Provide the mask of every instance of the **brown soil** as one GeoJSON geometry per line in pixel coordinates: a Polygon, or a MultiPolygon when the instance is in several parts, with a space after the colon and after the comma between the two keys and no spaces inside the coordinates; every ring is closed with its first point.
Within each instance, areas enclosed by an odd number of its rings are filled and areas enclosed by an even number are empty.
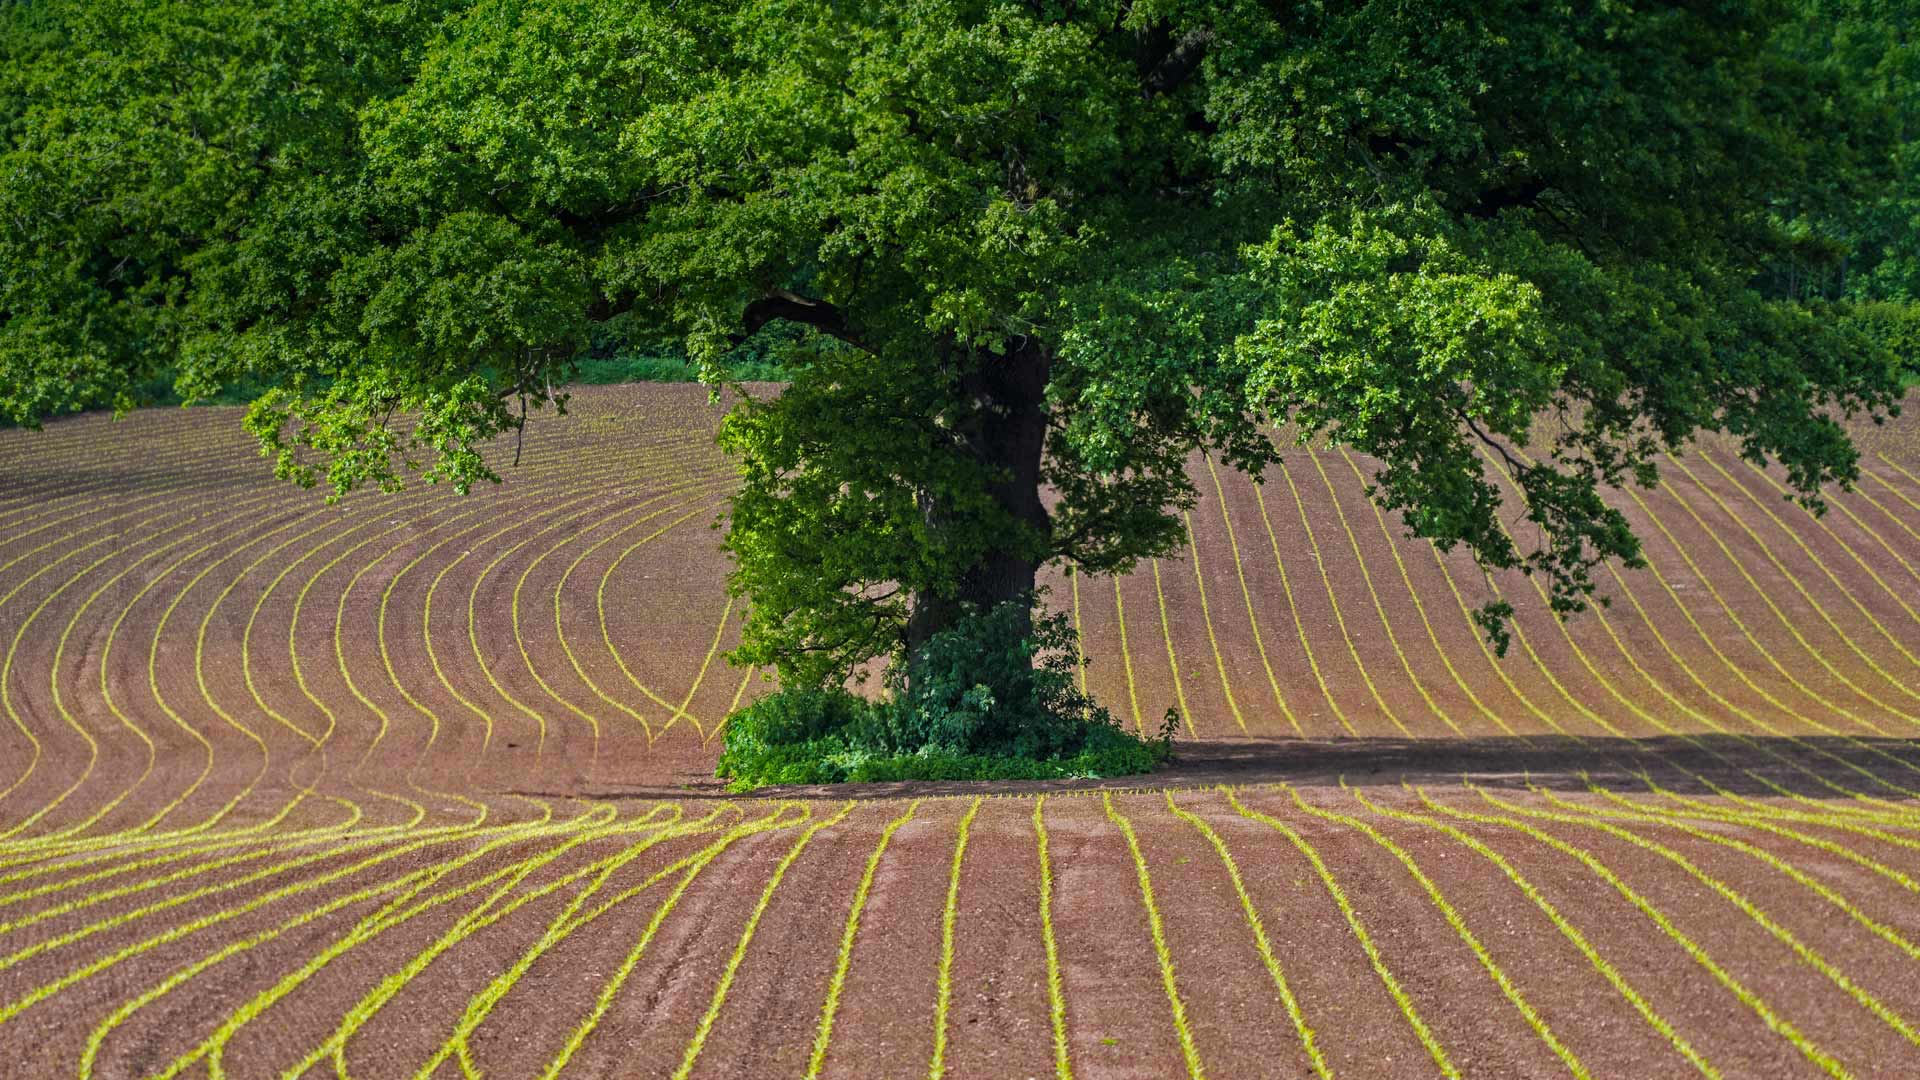
{"type": "MultiPolygon", "coordinates": [[[[500,1076],[539,1073],[606,1001],[567,1062],[569,1074],[673,1076],[697,1041],[692,1076],[794,1076],[806,1073],[855,891],[886,825],[925,798],[879,859],[832,1024],[823,1076],[921,1076],[934,1060],[954,843],[979,794],[954,898],[942,1061],[948,1077],[1057,1074],[1046,926],[1055,940],[1068,1067],[1078,1076],[1180,1076],[1193,1058],[1211,1076],[1309,1075],[1314,1068],[1218,850],[1163,794],[1221,838],[1327,1071],[1335,1075],[1433,1075],[1435,1062],[1310,860],[1281,832],[1234,812],[1221,785],[1313,846],[1431,1039],[1468,1075],[1549,1076],[1569,1071],[1404,864],[1360,829],[1301,811],[1290,794],[1378,829],[1417,864],[1527,1006],[1592,1076],[1689,1075],[1690,1063],[1496,863],[1445,833],[1363,804],[1453,824],[1506,859],[1676,1034],[1724,1075],[1807,1075],[1821,1053],[1857,1076],[1919,1070],[1920,890],[1920,664],[1920,482],[1915,419],[1867,436],[1862,487],[1817,523],[1716,443],[1623,507],[1653,567],[1599,578],[1613,608],[1557,624],[1525,579],[1498,574],[1491,588],[1458,553],[1439,559],[1371,509],[1347,457],[1296,451],[1263,488],[1195,461],[1194,549],[1121,579],[1078,581],[1089,688],[1125,723],[1147,728],[1185,701],[1177,761],[1154,777],[1048,783],[867,785],[727,796],[711,773],[719,721],[766,685],[724,664],[741,628],[708,522],[731,482],[699,387],[585,389],[568,420],[537,425],[499,490],[464,500],[430,487],[324,505],[265,476],[229,409],[82,417],[0,440],[0,1043],[23,1048],[8,1075],[151,1075],[218,1034],[227,1075],[279,1075],[349,1029],[341,1057],[356,1075],[406,1075],[446,1051],[439,1077],[462,1073],[450,1036],[497,976],[528,963],[464,1043],[473,1066],[500,1076]],[[738,838],[692,880],[616,989],[612,980],[679,880],[627,893],[722,834],[678,835],[642,852],[650,812],[731,825],[769,813],[823,820],[861,799],[846,819],[814,834],[761,908],[764,889],[807,823],[738,838]],[[1581,860],[1504,825],[1437,814],[1408,785],[1469,814],[1510,816],[1465,785],[1542,816],[1517,818],[1593,854],[1744,990],[1747,1002],[1581,860]],[[1497,590],[1515,605],[1525,643],[1491,661],[1465,613],[1497,590]],[[1816,965],[1675,863],[1590,821],[1669,848],[1744,897],[1821,960],[1816,965]],[[1107,807],[1133,827],[1161,920],[1162,965],[1133,854],[1107,807]],[[1051,899],[1044,921],[1035,799],[1043,793],[1051,899]],[[1751,852],[1808,874],[1825,895],[1751,852]]],[[[1052,604],[1070,610],[1073,583],[1052,576],[1052,604]]]]}

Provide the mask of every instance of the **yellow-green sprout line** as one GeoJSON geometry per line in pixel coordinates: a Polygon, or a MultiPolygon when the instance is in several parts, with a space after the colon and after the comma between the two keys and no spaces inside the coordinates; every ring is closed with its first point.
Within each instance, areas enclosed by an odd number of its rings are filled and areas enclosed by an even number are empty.
{"type": "Polygon", "coordinates": [[[1910,1043],[1920,1047],[1920,1033],[1908,1021],[1854,982],[1824,957],[1762,911],[1748,898],[1724,882],[1704,872],[1677,851],[1625,829],[1587,817],[1523,808],[1499,799],[1479,788],[1473,788],[1482,798],[1501,809],[1531,817],[1594,828],[1667,859],[1738,908],[1775,938],[1785,944],[1805,963],[1826,977],[1863,1007],[1896,1031],[1910,1043]]]}
{"type": "MultiPolygon", "coordinates": [[[[652,829],[650,835],[615,854],[517,895],[511,901],[495,906],[497,894],[467,913],[433,945],[422,951],[361,998],[343,1017],[329,1038],[299,1063],[285,1071],[282,1076],[297,1077],[328,1056],[333,1056],[338,1073],[345,1075],[344,1050],[350,1039],[384,1006],[443,953],[523,907],[593,874],[595,879],[575,899],[575,904],[600,886],[610,874],[664,841],[713,831],[715,821],[729,809],[716,809],[694,822],[652,829]]],[[[598,834],[595,838],[643,830],[641,822],[635,822],[598,834]]],[[[674,807],[676,821],[681,809],[674,807]]]]}
{"type": "MultiPolygon", "coordinates": [[[[1702,820],[1730,821],[1785,837],[1857,863],[1898,884],[1909,892],[1920,894],[1920,883],[1908,875],[1841,844],[1777,824],[1782,820],[1861,832],[1870,836],[1877,832],[1847,822],[1791,812],[1775,813],[1716,806],[1677,794],[1662,787],[1644,773],[1639,777],[1653,793],[1678,803],[1677,807],[1636,802],[1590,783],[1588,789],[1612,802],[1643,812],[1702,820]]],[[[1895,837],[1907,846],[1920,846],[1910,839],[1895,837]]]]}
{"type": "Polygon", "coordinates": [[[745,670],[724,715],[702,736],[702,747],[706,746],[725,731],[728,719],[737,711],[746,690],[757,670],[754,666],[749,665],[745,670]]]}
{"type": "Polygon", "coordinates": [[[929,1065],[929,1080],[937,1080],[944,1075],[948,1019],[952,991],[951,976],[953,961],[953,947],[961,869],[972,823],[983,800],[976,796],[961,819],[951,865],[949,885],[943,916],[942,950],[938,971],[934,1046],[929,1065]]]}
{"type": "Polygon", "coordinates": [[[1282,1000],[1316,1074],[1326,1080],[1332,1080],[1331,1070],[1314,1039],[1314,1035],[1272,949],[1262,921],[1246,889],[1237,864],[1221,837],[1202,819],[1176,804],[1171,791],[1163,793],[1170,811],[1197,829],[1215,849],[1227,871],[1241,904],[1246,921],[1253,935],[1257,948],[1282,1000]]]}
{"type": "MultiPolygon", "coordinates": [[[[696,878],[732,841],[745,832],[757,832],[770,828],[797,825],[799,821],[780,824],[777,818],[745,824],[737,827],[691,860],[680,880],[658,908],[614,975],[603,987],[592,1010],[581,1022],[541,1075],[544,1080],[554,1080],[598,1025],[662,925],[696,878]]],[[[811,816],[811,810],[803,808],[804,820],[811,816]]],[[[583,922],[594,916],[587,916],[575,922],[583,922]]],[[[458,1047],[464,1049],[464,1038],[458,1047]]]]}
{"type": "Polygon", "coordinates": [[[1663,1017],[1659,1015],[1639,992],[1609,963],[1577,928],[1526,878],[1504,857],[1476,838],[1455,827],[1425,816],[1398,811],[1375,804],[1362,793],[1354,791],[1354,797],[1374,813],[1388,818],[1418,823],[1439,831],[1491,861],[1553,924],[1588,960],[1592,965],[1634,1009],[1704,1076],[1717,1079],[1721,1074],[1663,1017]]]}
{"type": "MultiPolygon", "coordinates": [[[[429,960],[488,921],[488,915],[533,873],[579,846],[625,832],[666,830],[681,812],[679,807],[659,804],[644,817],[627,823],[585,827],[568,834],[554,834],[560,843],[495,870],[475,882],[455,886],[397,911],[395,905],[410,902],[428,887],[424,885],[363,918],[348,932],[308,958],[306,962],[231,1014],[214,1033],[189,1052],[175,1059],[155,1080],[170,1080],[204,1058],[212,1080],[225,1077],[223,1056],[227,1045],[245,1026],[334,961],[363,944],[420,915],[498,880],[502,882],[485,898],[459,916],[454,925],[424,954],[429,960]],[[654,820],[665,809],[672,812],[667,821],[654,820]]],[[[370,996],[384,1000],[400,990],[423,963],[417,958],[402,970],[388,975],[370,996]]],[[[581,869],[520,898],[513,907],[589,872],[581,869]]]]}
{"type": "MultiPolygon", "coordinates": [[[[437,1053],[417,1071],[416,1077],[429,1077],[450,1057],[458,1055],[464,1070],[473,1074],[466,1044],[468,1036],[482,1024],[497,1004],[548,950],[610,909],[652,888],[655,884],[690,867],[703,866],[740,837],[777,827],[788,807],[783,805],[761,818],[733,827],[713,844],[650,875],[639,886],[622,891],[612,902],[583,917],[575,917],[580,908],[604,886],[614,873],[648,849],[652,841],[629,849],[600,868],[593,881],[571,898],[563,910],[553,918],[539,940],[527,948],[513,964],[472,997],[458,1024],[437,1053]]],[[[339,1074],[344,1075],[344,1035],[331,1048],[339,1074]]],[[[678,830],[677,836],[688,836],[709,831],[704,821],[678,830]]],[[[290,1075],[299,1075],[308,1065],[292,1069],[290,1075]]],[[[729,803],[726,812],[739,814],[738,809],[729,803]]]]}
{"type": "MultiPolygon", "coordinates": [[[[1880,451],[1875,451],[1875,456],[1882,462],[1895,470],[1912,483],[1920,484],[1920,478],[1880,451]]],[[[1871,471],[1866,471],[1866,475],[1872,476],[1915,510],[1920,510],[1920,504],[1902,492],[1898,488],[1871,471]]]]}
{"type": "MultiPolygon", "coordinates": [[[[53,946],[105,928],[123,926],[134,919],[237,888],[308,865],[395,841],[395,836],[383,834],[370,838],[334,844],[340,837],[329,829],[317,835],[278,838],[252,851],[196,864],[183,870],[133,883],[89,893],[0,924],[0,935],[14,932],[31,925],[141,892],[247,862],[325,843],[332,846],[248,872],[240,877],[165,896],[150,905],[108,921],[80,929],[38,944],[34,948],[53,946]]],[[[19,954],[0,957],[0,970],[19,961],[19,954]]],[[[70,883],[64,881],[19,895],[53,891],[70,883]]],[[[438,835],[449,830],[431,829],[413,835],[438,835]]],[[[82,878],[97,878],[113,871],[102,871],[82,878]]]]}
{"type": "MultiPolygon", "coordinates": [[[[228,944],[176,971],[121,1007],[94,1029],[82,1060],[82,1077],[90,1075],[91,1064],[114,1028],[138,1011],[218,964],[338,908],[331,902],[302,912],[269,929],[228,944]]],[[[490,841],[451,860],[427,867],[353,894],[368,899],[395,888],[402,890],[374,913],[361,920],[347,936],[348,947],[357,943],[364,928],[386,922],[394,911],[465,866],[479,861],[491,852],[524,838],[505,828],[490,841]]],[[[598,807],[559,827],[540,829],[535,835],[542,840],[563,837],[570,831],[590,833],[613,816],[612,807],[598,807]]],[[[461,896],[513,871],[511,864],[471,883],[457,887],[416,907],[415,912],[461,896]]],[[[411,912],[399,917],[402,922],[411,912]]]]}
{"type": "MultiPolygon", "coordinates": [[[[1327,492],[1338,521],[1348,541],[1373,607],[1400,664],[1431,712],[1445,723],[1457,735],[1464,737],[1465,733],[1451,716],[1434,698],[1423,679],[1415,672],[1404,648],[1400,642],[1375,586],[1367,560],[1318,454],[1314,454],[1312,460],[1327,492]]],[[[1305,517],[1304,505],[1295,488],[1295,500],[1305,517]]],[[[1309,530],[1309,538],[1318,552],[1317,543],[1309,530]]],[[[1334,596],[1329,588],[1330,600],[1334,596]]],[[[1334,607],[1338,611],[1337,599],[1334,607]]]]}
{"type": "MultiPolygon", "coordinates": [[[[720,645],[736,602],[735,598],[729,597],[717,623],[715,633],[691,684],[681,702],[660,730],[659,735],[665,735],[678,720],[684,717],[694,724],[704,743],[706,731],[697,718],[687,711],[711,667],[720,645]]],[[[690,514],[680,520],[694,515],[690,514]]]]}
{"type": "Polygon", "coordinates": [[[1185,696],[1183,680],[1172,640],[1160,569],[1160,560],[1152,558],[1151,562],[1163,640],[1166,649],[1180,712],[1190,735],[1197,735],[1192,713],[1185,696]]]}
{"type": "Polygon", "coordinates": [[[1831,1076],[1846,1077],[1851,1075],[1838,1061],[1815,1044],[1791,1022],[1776,1014],[1762,999],[1723,968],[1697,943],[1685,934],[1662,912],[1591,853],[1520,820],[1508,817],[1473,813],[1436,802],[1421,788],[1415,791],[1429,808],[1457,819],[1512,828],[1580,861],[1650,919],[1719,983],[1759,1017],[1768,1028],[1785,1039],[1809,1061],[1831,1076]]]}
{"type": "Polygon", "coordinates": [[[1043,809],[1047,796],[1042,794],[1035,801],[1032,818],[1037,844],[1040,878],[1040,912],[1043,942],[1047,961],[1049,1006],[1055,1053],[1055,1068],[1057,1080],[1073,1080],[1066,1031],[1066,1007],[1063,982],[1052,918],[1053,879],[1043,816],[1043,809]]]}
{"type": "Polygon", "coordinates": [[[785,874],[818,832],[844,820],[857,804],[849,799],[837,814],[805,829],[775,868],[746,922],[738,941],[718,981],[706,1012],[702,1017],[687,1047],[680,1066],[673,1075],[673,1080],[684,1080],[690,1074],[719,1015],[725,999],[760,922],[785,874]]]}
{"type": "Polygon", "coordinates": [[[637,519],[611,532],[595,543],[583,548],[562,574],[552,593],[553,623],[557,639],[574,672],[597,697],[621,711],[640,724],[644,731],[651,733],[651,727],[641,714],[623,702],[609,696],[588,673],[567,638],[562,618],[563,602],[567,584],[576,570],[594,553],[614,540],[635,530],[658,515],[649,515],[637,519]]]}
{"type": "MultiPolygon", "coordinates": [[[[1347,825],[1363,833],[1388,852],[1412,875],[1459,937],[1465,942],[1505,996],[1539,1037],[1576,1077],[1590,1078],[1591,1074],[1572,1052],[1552,1032],[1549,1026],[1526,999],[1438,887],[1418,866],[1416,861],[1403,848],[1369,824],[1357,818],[1318,807],[1308,802],[1294,790],[1295,802],[1308,813],[1322,819],[1347,825]]],[[[1342,787],[1352,793],[1342,778],[1342,787]]]]}
{"type": "Polygon", "coordinates": [[[856,889],[844,927],[835,969],[830,979],[823,1004],[820,1022],[806,1076],[807,1080],[818,1077],[824,1065],[834,1021],[849,968],[862,914],[881,860],[895,832],[913,818],[923,800],[915,798],[904,813],[888,823],[867,862],[863,876],[856,889]]]}
{"type": "Polygon", "coordinates": [[[1107,816],[1121,831],[1129,848],[1146,912],[1164,989],[1169,1001],[1173,1021],[1181,1046],[1188,1073],[1192,1080],[1202,1080],[1204,1069],[1187,1020],[1185,1005],[1178,989],[1172,955],[1165,936],[1163,922],[1153,893],[1149,872],[1134,830],[1129,820],[1114,807],[1110,792],[1103,792],[1103,802],[1107,816]]]}
{"type": "MultiPolygon", "coordinates": [[[[1193,531],[1189,513],[1183,510],[1182,515],[1188,542],[1188,555],[1194,571],[1197,591],[1205,626],[1224,696],[1231,712],[1244,735],[1248,732],[1246,721],[1233,694],[1231,683],[1215,633],[1206,592],[1195,535],[1193,531]]],[[[1287,713],[1297,735],[1303,735],[1296,718],[1287,713]]]]}
{"type": "MultiPolygon", "coordinates": [[[[1296,506],[1316,569],[1335,619],[1336,629],[1369,694],[1381,711],[1405,737],[1414,737],[1398,714],[1380,693],[1365,662],[1360,655],[1325,566],[1325,561],[1303,500],[1289,470],[1282,466],[1277,469],[1286,481],[1296,506]]],[[[1383,616],[1391,644],[1404,665],[1404,655],[1383,616]]],[[[1458,735],[1462,734],[1451,718],[1436,710],[1436,714],[1458,735]]],[[[1359,558],[1357,562],[1364,574],[1366,560],[1359,558]]],[[[1263,495],[1259,497],[1262,513],[1266,513],[1263,495]]],[[[1424,693],[1416,676],[1414,683],[1424,693]]]]}
{"type": "Polygon", "coordinates": [[[1079,575],[1077,568],[1069,565],[1067,572],[1071,590],[1073,623],[1075,634],[1075,646],[1076,672],[1080,693],[1086,693],[1086,674],[1087,660],[1085,654],[1080,609],[1080,598],[1078,581],[1079,575]]]}
{"type": "Polygon", "coordinates": [[[126,1018],[207,967],[287,931],[340,909],[429,878],[432,869],[414,870],[399,878],[378,883],[335,898],[317,907],[310,909],[275,927],[231,942],[210,956],[175,972],[161,983],[124,1004],[93,1030],[82,1056],[78,1073],[84,1079],[93,1076],[93,1068],[106,1038],[126,1018]]]}
{"type": "MultiPolygon", "coordinates": [[[[1437,635],[1426,607],[1410,577],[1397,542],[1387,526],[1383,513],[1378,506],[1368,502],[1381,534],[1387,542],[1387,547],[1436,655],[1448,672],[1451,679],[1480,713],[1508,735],[1516,734],[1500,715],[1488,707],[1459,672],[1437,635]]],[[[1350,539],[1355,536],[1342,510],[1332,481],[1316,456],[1315,463],[1350,539]]],[[[1366,478],[1348,453],[1342,449],[1341,456],[1363,488],[1367,486],[1366,478]]],[[[1360,552],[1358,541],[1353,539],[1355,551],[1360,552]]],[[[1370,573],[1368,579],[1370,592],[1372,588],[1370,573]]]]}
{"type": "Polygon", "coordinates": [[[1644,807],[1630,799],[1622,798],[1590,782],[1589,789],[1622,810],[1586,806],[1549,795],[1548,801],[1572,812],[1667,824],[1691,836],[1722,843],[1763,861],[1825,899],[1914,959],[1920,959],[1920,949],[1891,927],[1869,919],[1841,896],[1774,853],[1704,828],[1693,828],[1691,821],[1730,822],[1822,849],[1876,873],[1915,894],[1920,894],[1920,883],[1898,870],[1832,842],[1763,821],[1745,813],[1688,813],[1667,807],[1644,807]]]}
{"type": "MultiPolygon", "coordinates": [[[[1300,725],[1280,688],[1266,649],[1246,579],[1243,561],[1220,481],[1212,460],[1208,457],[1206,462],[1212,477],[1238,580],[1254,641],[1277,705],[1299,734],[1300,725]]],[[[1278,553],[1277,544],[1271,533],[1271,524],[1262,501],[1261,506],[1262,520],[1267,526],[1283,588],[1283,596],[1293,616],[1310,664],[1318,679],[1319,670],[1299,619],[1289,579],[1278,553]]],[[[1328,692],[1328,701],[1350,735],[1353,729],[1328,692]]],[[[1254,485],[1255,495],[1260,498],[1260,485],[1254,485]]],[[[1324,693],[1326,684],[1322,681],[1320,685],[1324,693]]]]}
{"type": "MultiPolygon", "coordinates": [[[[1919,701],[1920,695],[1904,682],[1888,672],[1845,631],[1822,604],[1808,592],[1796,576],[1782,563],[1773,550],[1743,518],[1737,514],[1715,492],[1699,481],[1698,477],[1680,460],[1669,455],[1669,459],[1698,486],[1703,494],[1734,521],[1735,525],[1759,547],[1762,554],[1778,573],[1779,577],[1791,585],[1811,609],[1846,646],[1850,651],[1885,681],[1898,693],[1919,701]]],[[[1850,591],[1836,580],[1826,565],[1815,558],[1815,563],[1856,607],[1860,606],[1850,591]]],[[[1823,655],[1806,643],[1793,622],[1785,616],[1781,615],[1784,624],[1791,634],[1819,659],[1823,655]]],[[[1880,632],[1890,640],[1894,640],[1881,624],[1869,615],[1869,619],[1880,632]]],[[[1751,577],[1743,564],[1736,561],[1735,568],[1752,583],[1751,577]]],[[[1691,510],[1691,505],[1676,492],[1669,488],[1675,499],[1691,510]]],[[[1772,608],[1772,601],[1757,583],[1753,586],[1762,593],[1763,597],[1772,608]]],[[[1895,645],[1912,660],[1911,655],[1895,641],[1895,645]]],[[[1719,543],[1718,534],[1710,532],[1709,536],[1719,543]]],[[[1912,716],[1902,713],[1903,717],[1912,722],[1912,716]]],[[[1771,511],[1762,506],[1763,510],[1771,516],[1771,511]]],[[[1798,541],[1788,529],[1789,537],[1798,541]]],[[[1870,700],[1881,701],[1876,696],[1870,700]]],[[[1848,685],[1843,679],[1843,685],[1848,685]]]]}
{"type": "MultiPolygon", "coordinates": [[[[1860,471],[1863,476],[1871,478],[1889,493],[1912,509],[1920,511],[1920,504],[1878,473],[1863,467],[1860,471]]],[[[1920,532],[1895,515],[1892,511],[1865,493],[1863,488],[1855,491],[1877,508],[1890,520],[1894,522],[1910,536],[1920,541],[1920,532]]],[[[1911,480],[1915,477],[1883,454],[1875,455],[1911,480]]]]}
{"type": "MultiPolygon", "coordinates": [[[[1,840],[23,832],[42,817],[49,814],[84,784],[94,771],[98,758],[98,745],[73,717],[64,700],[59,677],[62,658],[84,614],[107,591],[143,563],[177,549],[226,523],[226,518],[176,538],[124,563],[117,572],[99,585],[74,612],[58,636],[52,661],[48,665],[48,687],[56,711],[89,745],[88,762],[80,777],[64,792],[43,804],[2,836],[1,840]]],[[[8,844],[10,849],[48,845],[80,835],[132,795],[150,777],[155,761],[155,749],[151,737],[129,718],[116,713],[116,718],[144,744],[148,755],[145,767],[135,782],[98,807],[84,820],[49,834],[8,844]]],[[[268,500],[264,496],[234,504],[230,512],[246,511],[268,500]]],[[[201,515],[149,537],[156,540],[211,515],[201,515]]]]}
{"type": "Polygon", "coordinates": [[[1231,789],[1223,791],[1235,810],[1243,816],[1267,825],[1286,836],[1301,853],[1307,857],[1368,957],[1372,966],[1419,1040],[1443,1075],[1454,1080],[1459,1080],[1462,1074],[1416,1009],[1410,997],[1388,968],[1375,943],[1345,893],[1319,854],[1299,832],[1277,818],[1245,807],[1231,789]]]}
{"type": "MultiPolygon", "coordinates": [[[[1842,582],[1822,558],[1810,548],[1795,529],[1780,518],[1767,503],[1724,469],[1710,454],[1702,453],[1699,458],[1724,477],[1785,534],[1821,571],[1868,623],[1915,668],[1920,668],[1920,659],[1861,602],[1852,589],[1842,582]]],[[[1823,519],[1808,514],[1807,518],[1834,540],[1915,623],[1920,623],[1920,615],[1860,557],[1850,544],[1833,532],[1823,519]]],[[[1920,696],[1902,686],[1902,692],[1917,700],[1920,696]]],[[[1766,478],[1771,485],[1784,492],[1772,478],[1766,478]]]]}
{"type": "MultiPolygon", "coordinates": [[[[596,616],[603,644],[616,666],[631,685],[643,695],[668,713],[670,717],[684,712],[685,705],[677,706],[638,679],[614,640],[606,618],[606,592],[608,583],[619,568],[638,548],[653,539],[651,535],[622,550],[608,565],[597,582],[595,594],[596,616]]],[[[648,735],[650,745],[655,735],[650,729],[648,735]]],[[[697,718],[687,714],[699,728],[697,718]]],[[[692,702],[690,693],[686,702],[692,702]]],[[[724,629],[724,617],[721,624],[724,629]]]]}
{"type": "Polygon", "coordinates": [[[1116,623],[1120,639],[1120,651],[1125,675],[1131,714],[1137,731],[1144,731],[1144,723],[1138,700],[1127,631],[1124,604],[1120,588],[1119,577],[1113,578],[1113,586],[1116,605],[1116,623]]]}
{"type": "MultiPolygon", "coordinates": [[[[0,1023],[4,1023],[32,1005],[101,972],[119,962],[262,907],[273,902],[350,877],[392,859],[457,838],[444,836],[404,843],[355,864],[276,889],[237,906],[218,911],[169,928],[141,942],[95,960],[74,971],[39,987],[0,1009],[0,1023]]],[[[67,944],[100,931],[123,926],[168,904],[163,903],[120,915],[32,945],[0,960],[0,969],[42,952],[67,944]]],[[[495,835],[512,833],[515,838],[540,835],[541,826],[532,824],[505,828],[495,835]]],[[[412,879],[408,875],[374,887],[374,893],[412,879]]]]}

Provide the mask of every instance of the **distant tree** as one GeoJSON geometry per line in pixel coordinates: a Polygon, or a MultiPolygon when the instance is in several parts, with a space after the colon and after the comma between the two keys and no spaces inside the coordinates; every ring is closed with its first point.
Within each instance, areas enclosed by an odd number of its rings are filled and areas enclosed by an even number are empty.
{"type": "MultiPolygon", "coordinates": [[[[598,324],[678,337],[715,378],[726,350],[779,322],[808,329],[780,357],[796,375],[783,395],[739,406],[722,435],[745,469],[726,542],[751,610],[739,659],[778,666],[791,684],[834,681],[871,656],[920,645],[964,610],[1019,596],[1052,559],[1102,574],[1179,548],[1195,450],[1256,473],[1277,459],[1273,425],[1337,439],[1382,461],[1373,493],[1420,537],[1547,578],[1556,610],[1580,610],[1600,560],[1638,561],[1638,541],[1600,491],[1653,478],[1656,456],[1708,428],[1732,433],[1753,459],[1779,461],[1803,496],[1858,473],[1841,416],[1890,409],[1898,387],[1887,354],[1812,291],[1773,287],[1781,266],[1834,266],[1858,242],[1832,207],[1870,195],[1889,127],[1806,38],[1804,11],[1774,0],[1540,3],[1535,0],[899,0],[726,3],[715,0],[141,0],[47,0],[6,6],[0,71],[0,415],[21,422],[126,393],[145,372],[176,365],[190,394],[245,376],[275,384],[247,421],[286,477],[335,488],[396,484],[410,468],[463,488],[490,475],[479,446],[553,401],[598,324]],[[1483,452],[1513,468],[1533,526],[1509,539],[1483,452]]],[[[1481,613],[1498,641],[1506,610],[1481,613]]]]}

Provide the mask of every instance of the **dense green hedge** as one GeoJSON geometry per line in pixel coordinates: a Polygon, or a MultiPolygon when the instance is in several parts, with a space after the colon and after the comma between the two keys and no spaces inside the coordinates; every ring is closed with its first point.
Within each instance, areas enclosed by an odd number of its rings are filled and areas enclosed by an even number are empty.
{"type": "MultiPolygon", "coordinates": [[[[601,359],[589,358],[581,360],[574,383],[596,385],[638,382],[689,382],[698,380],[698,372],[692,363],[679,353],[635,353],[601,359]]],[[[753,359],[727,365],[728,376],[745,381],[786,381],[789,373],[777,362],[761,359],[753,359]]]]}
{"type": "MultiPolygon", "coordinates": [[[[575,385],[603,385],[642,382],[693,382],[699,378],[696,367],[677,351],[623,353],[605,357],[584,357],[579,361],[575,385]]],[[[174,374],[168,370],[138,384],[131,393],[131,407],[179,406],[186,403],[174,387],[174,374]]],[[[730,378],[746,381],[785,382],[790,377],[787,369],[775,360],[754,356],[724,365],[730,378]]],[[[269,388],[265,384],[243,379],[193,404],[226,406],[245,405],[269,388]]],[[[114,408],[114,401],[100,400],[85,406],[90,409],[114,408]]],[[[0,429],[13,426],[0,418],[0,429]]]]}

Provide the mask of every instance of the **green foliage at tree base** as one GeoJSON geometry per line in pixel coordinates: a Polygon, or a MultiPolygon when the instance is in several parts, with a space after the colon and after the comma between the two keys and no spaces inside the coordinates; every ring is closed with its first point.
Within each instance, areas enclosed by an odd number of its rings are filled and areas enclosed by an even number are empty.
{"type": "Polygon", "coordinates": [[[730,790],[749,791],[766,785],[917,780],[1028,780],[1119,776],[1148,772],[1169,757],[1178,717],[1171,709],[1158,738],[1145,739],[1128,732],[1072,683],[1074,632],[1064,615],[1034,616],[1030,599],[967,614],[933,637],[909,661],[897,656],[886,680],[889,694],[872,702],[841,688],[790,687],[758,700],[728,717],[717,775],[730,780],[730,790]]]}
{"type": "Polygon", "coordinates": [[[722,755],[717,775],[729,779],[728,790],[745,793],[769,785],[853,783],[901,781],[972,781],[1106,778],[1150,772],[1166,758],[1160,743],[1135,737],[1115,727],[1089,731],[1084,748],[1073,756],[1041,760],[989,754],[966,754],[930,746],[909,754],[883,754],[854,745],[843,732],[796,744],[771,744],[749,738],[734,740],[730,723],[727,749],[722,755]]]}

